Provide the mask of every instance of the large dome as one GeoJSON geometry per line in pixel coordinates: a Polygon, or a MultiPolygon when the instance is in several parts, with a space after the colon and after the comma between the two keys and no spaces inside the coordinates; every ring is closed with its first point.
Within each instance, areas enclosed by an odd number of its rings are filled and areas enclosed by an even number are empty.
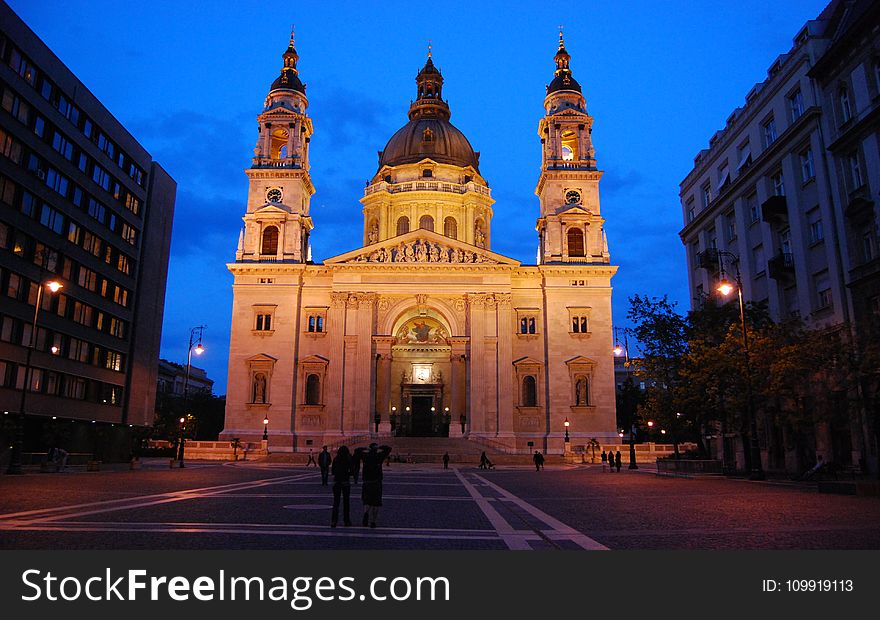
{"type": "Polygon", "coordinates": [[[478,169],[479,157],[463,133],[448,121],[442,118],[423,118],[412,119],[392,136],[381,153],[379,159],[379,167],[415,163],[427,158],[441,163],[478,169]]]}

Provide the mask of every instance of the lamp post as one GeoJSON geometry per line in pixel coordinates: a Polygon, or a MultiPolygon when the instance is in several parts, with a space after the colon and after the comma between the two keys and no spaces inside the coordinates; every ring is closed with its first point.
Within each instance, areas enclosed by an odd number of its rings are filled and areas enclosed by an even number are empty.
{"type": "MultiPolygon", "coordinates": [[[[629,464],[628,469],[635,470],[639,468],[636,462],[636,456],[634,440],[636,428],[635,421],[633,421],[631,425],[630,431],[629,442],[629,464]]],[[[623,436],[623,433],[620,433],[621,437],[623,436]]]]}
{"type": "Polygon", "coordinates": [[[21,389],[20,404],[16,425],[9,465],[6,474],[22,474],[22,457],[25,427],[25,413],[27,394],[31,379],[31,361],[32,353],[36,345],[37,324],[42,301],[43,287],[48,288],[50,292],[54,294],[64,286],[60,282],[53,280],[45,282],[41,281],[38,288],[30,337],[26,352],[24,371],[23,384],[21,389]]]}
{"type": "Polygon", "coordinates": [[[190,376],[192,354],[201,355],[205,349],[202,343],[203,330],[205,329],[205,325],[192,327],[190,334],[188,347],[186,371],[185,376],[183,398],[183,414],[180,440],[178,458],[180,468],[184,468],[184,449],[185,439],[183,433],[183,425],[187,416],[188,398],[188,388],[190,376]]]}
{"type": "Polygon", "coordinates": [[[622,328],[614,327],[615,344],[612,350],[613,354],[617,357],[624,356],[625,361],[628,365],[629,360],[628,351],[628,337],[626,328],[622,328]],[[624,335],[623,345],[618,335],[618,334],[621,330],[624,335]]]}
{"type": "Polygon", "coordinates": [[[745,367],[747,410],[750,457],[750,480],[765,480],[758,441],[757,421],[755,412],[751,378],[750,359],[748,344],[747,326],[745,318],[742,281],[738,263],[738,257],[731,252],[718,250],[720,279],[716,290],[726,297],[736,288],[738,295],[742,336],[743,351],[745,367]],[[730,259],[735,269],[735,285],[728,281],[724,273],[722,257],[730,259]]]}
{"type": "Polygon", "coordinates": [[[262,438],[263,441],[268,441],[268,427],[269,423],[268,414],[266,414],[263,421],[264,427],[262,438]]]}
{"type": "Polygon", "coordinates": [[[184,468],[184,453],[185,433],[186,427],[185,429],[186,418],[185,416],[181,416],[178,421],[179,423],[179,430],[178,453],[178,464],[179,468],[184,468]]]}
{"type": "Polygon", "coordinates": [[[570,438],[569,433],[570,422],[567,417],[566,417],[563,423],[565,431],[564,441],[565,443],[569,443],[570,442],[570,438]]]}

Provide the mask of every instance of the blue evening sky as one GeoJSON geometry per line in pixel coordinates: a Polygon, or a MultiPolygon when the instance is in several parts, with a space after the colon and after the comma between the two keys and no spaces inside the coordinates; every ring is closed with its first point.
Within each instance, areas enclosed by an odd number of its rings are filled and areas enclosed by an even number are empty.
{"type": "Polygon", "coordinates": [[[280,67],[291,24],[296,24],[296,44],[315,128],[311,152],[312,176],[317,192],[312,201],[313,255],[316,261],[359,247],[362,227],[360,197],[387,139],[403,125],[429,39],[433,40],[434,59],[445,75],[444,95],[452,108],[452,121],[481,153],[481,170],[496,198],[492,249],[532,265],[535,261],[538,202],[534,190],[539,173],[540,149],[537,133],[546,84],[552,79],[559,24],[563,24],[573,73],[582,86],[594,124],[593,136],[599,167],[606,172],[599,189],[613,263],[621,267],[613,282],[615,324],[625,324],[628,297],[636,293],[667,294],[685,311],[688,307],[685,254],[677,234],[681,227],[678,185],[710,138],[780,53],[787,52],[799,27],[820,13],[827,0],[652,1],[476,2],[159,2],[7,0],[15,11],[175,178],[178,190],[162,339],[162,357],[185,363],[189,327],[206,323],[206,353],[198,362],[216,382],[216,393],[225,393],[233,279],[224,266],[234,255],[246,201],[246,175],[256,137],[256,115],[280,67]]]}

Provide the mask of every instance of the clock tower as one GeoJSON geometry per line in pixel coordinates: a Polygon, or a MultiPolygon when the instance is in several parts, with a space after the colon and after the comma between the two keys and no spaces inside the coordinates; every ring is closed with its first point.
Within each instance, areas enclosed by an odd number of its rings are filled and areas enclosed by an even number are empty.
{"type": "Polygon", "coordinates": [[[547,94],[544,101],[545,115],[540,121],[538,130],[542,147],[542,159],[541,174],[535,191],[540,200],[540,215],[536,226],[539,236],[538,264],[555,263],[609,263],[609,257],[600,210],[598,184],[603,173],[597,169],[591,135],[593,118],[588,115],[580,84],[573,77],[569,66],[570,56],[565,48],[561,31],[555,60],[556,68],[554,78],[547,87],[547,94]]]}
{"type": "Polygon", "coordinates": [[[251,166],[246,172],[249,179],[248,205],[236,254],[236,261],[292,262],[300,263],[308,261],[309,234],[313,226],[309,211],[310,198],[315,191],[309,172],[309,144],[313,129],[311,120],[306,114],[308,103],[305,93],[306,87],[299,78],[297,66],[298,57],[292,32],[289,45],[282,56],[283,64],[279,77],[272,83],[262,111],[258,116],[258,137],[251,166]]]}

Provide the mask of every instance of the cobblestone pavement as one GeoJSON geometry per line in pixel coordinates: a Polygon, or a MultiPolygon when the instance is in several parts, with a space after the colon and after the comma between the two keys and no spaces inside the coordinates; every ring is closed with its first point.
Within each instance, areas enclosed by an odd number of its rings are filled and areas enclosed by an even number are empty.
{"type": "Polygon", "coordinates": [[[332,496],[316,469],[259,463],[211,464],[190,463],[184,470],[170,470],[147,466],[139,471],[84,472],[0,477],[0,548],[59,549],[553,549],[880,549],[880,499],[819,494],[813,489],[787,484],[706,478],[683,479],[658,477],[645,471],[608,473],[597,466],[559,466],[540,471],[515,467],[486,471],[466,466],[445,471],[434,465],[393,465],[386,470],[384,503],[376,529],[360,527],[360,486],[352,487],[352,527],[329,527],[332,496]]]}

